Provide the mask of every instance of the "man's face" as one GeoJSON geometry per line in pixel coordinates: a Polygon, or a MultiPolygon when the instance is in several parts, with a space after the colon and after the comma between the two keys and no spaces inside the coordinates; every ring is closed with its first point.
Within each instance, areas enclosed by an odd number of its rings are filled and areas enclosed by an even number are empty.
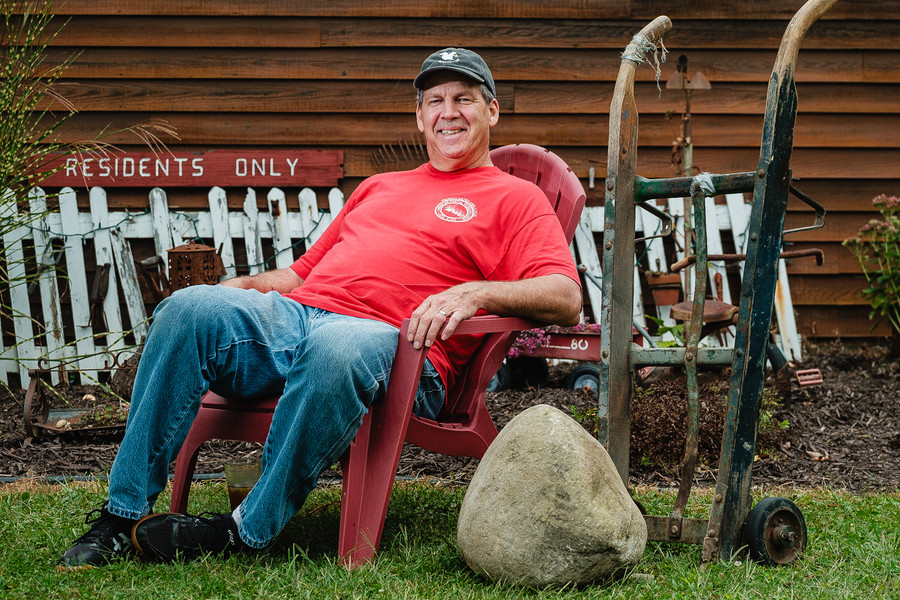
{"type": "Polygon", "coordinates": [[[421,106],[417,106],[416,115],[418,128],[425,136],[430,163],[440,171],[454,171],[459,169],[490,165],[489,148],[490,129],[497,123],[499,116],[499,105],[496,98],[489,103],[485,101],[478,85],[473,82],[459,80],[459,76],[451,72],[438,72],[426,85],[421,106]]]}

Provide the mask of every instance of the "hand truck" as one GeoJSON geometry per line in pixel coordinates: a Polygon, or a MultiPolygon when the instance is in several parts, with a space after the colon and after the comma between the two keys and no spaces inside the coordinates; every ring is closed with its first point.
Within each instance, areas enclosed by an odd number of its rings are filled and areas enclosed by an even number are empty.
{"type": "Polygon", "coordinates": [[[791,193],[816,210],[814,228],[824,226],[824,209],[793,186],[789,167],[797,105],[794,71],[800,43],[808,28],[830,8],[836,0],[809,0],[792,18],[783,37],[769,83],[759,162],[753,172],[648,180],[636,175],[638,116],[634,95],[634,72],[672,26],[667,16],[658,17],[633,38],[624,52],[610,111],[603,248],[603,304],[601,317],[600,380],[599,415],[608,415],[598,433],[625,484],[629,481],[630,405],[634,369],[651,365],[682,365],[687,373],[688,428],[682,480],[670,515],[645,517],[650,540],[702,544],[702,561],[728,560],[745,545],[755,559],[771,564],[791,563],[806,546],[806,524],[799,507],[785,498],[766,498],[751,509],[750,485],[777,273],[788,197],[791,193]],[[694,225],[696,262],[690,330],[684,348],[655,348],[632,345],[632,309],[636,206],[655,211],[652,199],[689,196],[696,217],[694,225]],[[703,215],[705,198],[725,193],[754,192],[734,348],[699,348],[707,275],[706,229],[703,215]],[[730,364],[732,371],[717,480],[709,520],[684,517],[697,460],[699,420],[697,366],[730,364]]]}

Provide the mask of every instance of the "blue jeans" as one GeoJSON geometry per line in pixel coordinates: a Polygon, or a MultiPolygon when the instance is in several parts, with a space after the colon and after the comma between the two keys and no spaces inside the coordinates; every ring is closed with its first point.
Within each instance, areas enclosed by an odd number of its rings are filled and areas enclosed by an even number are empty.
{"type": "MultiPolygon", "coordinates": [[[[303,305],[274,292],[266,294],[220,286],[195,286],[178,291],[157,306],[136,376],[126,431],[110,473],[108,511],[133,520],[149,513],[168,479],[169,465],[180,449],[199,408],[201,396],[209,390],[250,402],[282,392],[263,450],[261,478],[240,507],[239,535],[246,544],[259,549],[269,544],[304,503],[322,470],[334,464],[350,445],[370,405],[384,396],[398,340],[398,329],[379,321],[341,315],[303,305]]],[[[432,364],[426,362],[414,407],[415,414],[433,419],[444,403],[444,387],[432,364]]]]}

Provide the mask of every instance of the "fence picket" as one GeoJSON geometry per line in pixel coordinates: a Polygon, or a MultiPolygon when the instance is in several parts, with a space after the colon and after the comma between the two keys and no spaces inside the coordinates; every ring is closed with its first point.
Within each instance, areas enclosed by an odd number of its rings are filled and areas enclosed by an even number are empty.
{"type": "MultiPolygon", "coordinates": [[[[633,291],[632,295],[633,305],[633,313],[632,311],[633,322],[642,328],[646,328],[646,318],[641,289],[639,264],[635,256],[633,271],[633,291]]],[[[642,217],[643,210],[637,210],[635,216],[636,231],[643,230],[642,217]]]]}
{"type": "Polygon", "coordinates": [[[81,230],[75,191],[71,188],[62,188],[59,197],[59,205],[61,220],[61,227],[64,241],[68,284],[70,295],[72,324],[75,336],[75,346],[78,359],[77,363],[79,371],[84,372],[88,378],[96,379],[98,373],[90,368],[93,362],[91,357],[95,355],[93,341],[93,333],[90,323],[89,298],[82,241],[84,232],[81,230]]]}
{"type": "Polygon", "coordinates": [[[102,312],[103,324],[98,324],[107,335],[107,342],[108,350],[113,353],[123,350],[125,347],[124,336],[110,333],[124,331],[118,291],[119,289],[117,273],[114,263],[113,247],[109,226],[109,217],[105,189],[95,187],[90,190],[90,206],[94,236],[95,259],[98,269],[104,265],[109,265],[107,289],[103,301],[102,312]]]}
{"type": "MultiPolygon", "coordinates": [[[[13,371],[18,371],[21,382],[28,382],[28,369],[36,367],[39,353],[34,343],[34,331],[27,288],[23,243],[29,230],[28,226],[24,225],[3,234],[4,250],[6,257],[10,302],[15,336],[17,341],[3,352],[2,357],[8,366],[10,361],[17,361],[12,363],[13,371]]],[[[4,202],[4,219],[9,218],[9,222],[15,222],[17,209],[15,202],[4,202]]],[[[0,369],[0,375],[5,379],[8,368],[0,369]]]]}
{"type": "Polygon", "coordinates": [[[328,194],[328,200],[330,216],[332,219],[337,216],[344,206],[344,197],[342,192],[337,188],[332,188],[328,194]]]}
{"type": "Polygon", "coordinates": [[[785,259],[779,259],[778,266],[778,279],[776,283],[775,298],[775,309],[779,332],[779,345],[786,358],[798,362],[802,362],[802,354],[799,334],[797,330],[787,272],[785,259]]]}
{"type": "MultiPolygon", "coordinates": [[[[726,194],[726,204],[731,226],[732,239],[736,253],[743,253],[746,246],[746,238],[747,228],[749,224],[749,217],[750,205],[746,204],[742,194],[726,194]]],[[[744,269],[744,261],[739,261],[739,272],[742,280],[744,269]]]]}
{"type": "MultiPolygon", "coordinates": [[[[668,213],[673,217],[673,228],[674,232],[673,237],[675,244],[675,253],[672,263],[685,259],[684,218],[685,220],[684,203],[684,198],[669,198],[667,202],[668,213]]],[[[680,274],[682,284],[682,288],[685,292],[685,298],[692,298],[693,282],[692,273],[692,269],[689,268],[681,270],[680,274]]]]}
{"type": "MultiPolygon", "coordinates": [[[[665,249],[662,237],[653,237],[645,241],[646,255],[646,261],[650,271],[657,272],[668,272],[668,261],[665,255],[665,249]]],[[[642,231],[642,236],[658,236],[662,230],[662,222],[657,216],[647,211],[639,210],[639,217],[643,226],[642,231]]],[[[656,318],[666,327],[674,327],[677,323],[670,315],[671,305],[655,305],[656,318]]],[[[661,337],[662,341],[671,342],[677,341],[672,331],[666,331],[661,337]]]]}
{"type": "Polygon", "coordinates": [[[226,193],[223,188],[216,186],[211,189],[208,195],[210,214],[212,224],[214,244],[217,253],[221,256],[226,272],[226,278],[236,277],[233,243],[229,225],[229,217],[226,193]]]}
{"type": "MultiPolygon", "coordinates": [[[[706,198],[706,208],[707,251],[709,255],[724,254],[724,249],[721,236],[718,213],[714,198],[706,198]]],[[[710,295],[715,297],[720,290],[722,297],[722,301],[731,304],[732,298],[726,274],[726,266],[724,261],[710,261],[708,270],[710,295]],[[721,288],[716,290],[715,274],[721,275],[721,288]]]]}
{"type": "Polygon", "coordinates": [[[307,250],[312,246],[311,236],[319,223],[320,217],[315,193],[309,188],[304,188],[298,193],[299,214],[300,220],[299,235],[304,241],[304,249],[307,250]]]}
{"type": "MultiPolygon", "coordinates": [[[[778,301],[775,306],[775,315],[779,330],[778,345],[785,357],[789,360],[802,361],[800,338],[796,326],[784,259],[778,259],[778,278],[776,282],[775,297],[778,301]]],[[[727,195],[728,210],[732,223],[732,230],[736,251],[743,254],[746,250],[747,234],[752,206],[744,202],[742,195],[738,194],[727,195]]],[[[743,280],[743,262],[740,263],[740,271],[743,280]]]]}
{"type": "MultiPolygon", "coordinates": [[[[709,197],[705,199],[705,214],[707,241],[707,253],[711,255],[724,253],[724,249],[720,231],[721,224],[718,211],[715,202],[715,198],[709,197]]],[[[732,304],[732,298],[727,277],[725,261],[708,261],[708,274],[707,295],[716,298],[720,292],[722,301],[728,304],[732,304]],[[716,279],[716,274],[720,275],[720,281],[717,286],[716,279]]],[[[724,329],[715,337],[710,336],[711,345],[731,346],[735,331],[735,326],[730,326],[724,329]]]]}
{"type": "Polygon", "coordinates": [[[121,230],[113,229],[110,234],[116,267],[118,271],[131,328],[137,344],[142,342],[148,328],[147,317],[142,295],[139,286],[137,274],[132,253],[129,245],[121,230]]]}
{"type": "Polygon", "coordinates": [[[278,188],[272,188],[269,192],[267,197],[270,213],[275,263],[276,268],[287,268],[294,262],[291,237],[288,220],[287,202],[284,192],[278,188]]]}
{"type": "MultiPolygon", "coordinates": [[[[43,320],[43,332],[47,349],[47,357],[49,361],[65,360],[69,356],[65,343],[59,289],[56,270],[59,256],[52,243],[58,236],[51,236],[51,229],[46,215],[47,211],[46,195],[41,188],[34,188],[29,195],[29,207],[32,214],[43,214],[32,228],[36,261],[38,272],[37,280],[40,292],[43,320]]],[[[55,384],[57,375],[54,371],[53,376],[55,384]]]]}
{"type": "MultiPolygon", "coordinates": [[[[592,230],[595,225],[591,222],[594,213],[583,211],[575,232],[574,242],[578,252],[579,264],[584,265],[586,272],[593,276],[597,281],[602,281],[602,267],[594,240],[592,230]]],[[[594,322],[599,324],[603,301],[602,290],[590,277],[585,277],[585,284],[592,309],[594,322]]]]}
{"type": "Polygon", "coordinates": [[[243,206],[243,211],[244,215],[243,228],[248,267],[250,275],[255,275],[263,270],[263,255],[261,239],[259,233],[259,213],[256,194],[253,188],[248,187],[243,206]]]}
{"type": "Polygon", "coordinates": [[[154,239],[154,244],[156,253],[162,260],[164,270],[168,275],[168,263],[167,254],[168,250],[180,244],[173,239],[174,225],[171,221],[167,203],[167,197],[165,191],[160,188],[153,188],[150,193],[149,198],[150,210],[153,223],[154,239]]]}

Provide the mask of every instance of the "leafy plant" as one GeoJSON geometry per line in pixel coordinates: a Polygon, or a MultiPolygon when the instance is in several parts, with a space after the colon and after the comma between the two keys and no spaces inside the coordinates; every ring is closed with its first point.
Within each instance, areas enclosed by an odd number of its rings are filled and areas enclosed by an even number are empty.
{"type": "Polygon", "coordinates": [[[900,199],[882,194],[873,199],[873,203],[881,215],[881,219],[873,219],[861,228],[856,236],[846,239],[843,243],[851,252],[860,264],[868,285],[862,292],[862,296],[872,307],[869,318],[879,321],[884,318],[888,319],[895,331],[900,332],[900,199]]]}
{"type": "Polygon", "coordinates": [[[656,336],[662,336],[669,332],[675,339],[673,340],[665,340],[657,341],[657,346],[661,348],[674,347],[680,347],[685,345],[684,325],[682,322],[672,326],[666,325],[662,319],[648,315],[644,315],[647,319],[656,324],[657,327],[656,332],[656,336]]]}
{"type": "Polygon", "coordinates": [[[124,131],[131,132],[155,151],[166,148],[158,136],[163,133],[177,138],[175,130],[164,120],[153,120],[117,131],[102,131],[94,138],[67,142],[60,134],[61,127],[77,113],[76,106],[63,95],[64,85],[60,79],[78,57],[75,53],[54,64],[48,62],[46,51],[49,44],[63,29],[65,22],[53,31],[53,0],[0,0],[0,12],[3,25],[0,29],[0,162],[0,190],[4,190],[4,205],[10,195],[17,200],[23,199],[27,192],[61,169],[63,157],[74,156],[80,159],[103,156],[116,148],[102,139],[124,131]]]}
{"type": "Polygon", "coordinates": [[[789,419],[784,419],[780,421],[776,419],[775,413],[783,408],[783,400],[777,393],[768,389],[764,389],[762,395],[760,407],[759,428],[762,431],[786,431],[790,426],[789,419]]]}
{"type": "MultiPolygon", "coordinates": [[[[47,60],[47,47],[65,25],[54,22],[53,0],[0,0],[0,236],[5,244],[12,242],[15,247],[28,236],[31,224],[46,216],[47,212],[23,210],[33,189],[62,168],[66,157],[74,157],[80,162],[89,158],[101,158],[118,149],[103,140],[123,132],[130,132],[155,152],[166,148],[158,135],[169,135],[177,139],[176,131],[165,121],[156,119],[115,131],[105,129],[90,139],[70,141],[62,134],[62,126],[78,112],[62,92],[67,84],[60,80],[77,58],[77,52],[57,62],[47,60]]],[[[0,254],[0,278],[11,288],[34,280],[42,268],[55,268],[54,263],[37,256],[29,245],[23,251],[0,254]]],[[[9,318],[22,316],[9,305],[5,296],[0,302],[0,317],[9,318]]],[[[38,339],[45,330],[44,325],[35,321],[38,339]]],[[[18,339],[16,345],[26,340],[18,339]]]]}

